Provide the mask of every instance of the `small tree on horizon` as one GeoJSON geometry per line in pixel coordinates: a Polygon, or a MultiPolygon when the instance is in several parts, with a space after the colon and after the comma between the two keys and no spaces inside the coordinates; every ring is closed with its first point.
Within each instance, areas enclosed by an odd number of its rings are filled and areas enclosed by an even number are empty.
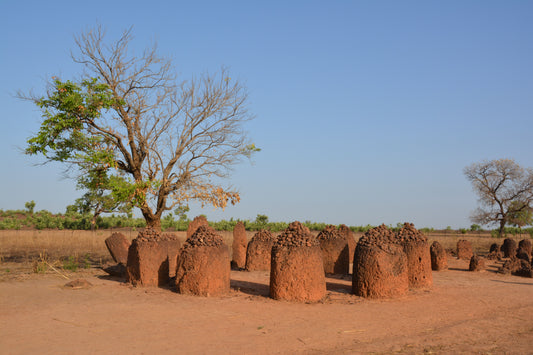
{"type": "Polygon", "coordinates": [[[244,157],[249,157],[258,150],[248,139],[242,128],[244,123],[253,118],[246,108],[248,100],[246,90],[238,81],[231,79],[225,69],[214,75],[209,74],[178,81],[170,61],[157,55],[155,46],[147,49],[139,56],[131,55],[128,47],[132,39],[131,30],[126,30],[116,42],[104,43],[104,31],[99,27],[76,38],[79,55],[73,57],[75,62],[83,65],[85,70],[79,81],[52,79],[47,95],[40,97],[20,94],[21,98],[32,100],[42,111],[43,119],[38,133],[28,139],[26,154],[44,156],[47,162],[54,161],[66,164],[68,170],[77,172],[78,185],[87,190],[87,206],[97,202],[103,211],[130,206],[139,208],[148,226],[161,230],[161,217],[164,212],[193,200],[223,208],[229,203],[236,204],[240,199],[239,193],[229,187],[222,187],[217,179],[227,177],[232,167],[244,157]]]}
{"type": "Polygon", "coordinates": [[[34,213],[34,209],[36,204],[34,200],[30,201],[25,203],[25,207],[28,213],[31,215],[34,213]]]}
{"type": "Polygon", "coordinates": [[[504,237],[505,231],[505,225],[517,220],[515,219],[530,209],[533,203],[533,168],[524,169],[512,159],[500,159],[498,160],[486,161],[465,167],[464,172],[468,180],[472,183],[474,191],[478,196],[481,207],[477,208],[471,216],[471,222],[490,225],[493,224],[499,225],[499,235],[504,237]]]}

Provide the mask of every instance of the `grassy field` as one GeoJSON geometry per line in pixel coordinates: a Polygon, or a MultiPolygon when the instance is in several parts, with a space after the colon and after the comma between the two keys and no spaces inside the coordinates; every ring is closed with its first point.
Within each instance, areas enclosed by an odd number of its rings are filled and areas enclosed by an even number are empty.
{"type": "MultiPolygon", "coordinates": [[[[21,262],[31,262],[44,255],[51,259],[58,260],[65,260],[70,258],[90,260],[92,264],[102,264],[112,261],[103,241],[114,232],[121,232],[130,240],[134,239],[138,232],[127,229],[114,230],[83,231],[71,230],[0,230],[0,261],[21,262]]],[[[447,249],[455,249],[457,241],[461,239],[466,239],[472,242],[474,252],[483,255],[487,253],[492,243],[502,243],[503,239],[491,237],[490,232],[476,232],[464,234],[459,232],[449,231],[427,233],[429,242],[438,241],[447,249]]],[[[219,231],[227,245],[231,246],[233,237],[230,231],[219,231]]],[[[530,238],[529,234],[510,236],[517,241],[526,238],[530,238]]],[[[175,232],[181,241],[185,241],[186,232],[175,232]]],[[[255,232],[248,231],[248,240],[252,237],[255,232]]],[[[355,233],[357,240],[363,233],[355,233]]],[[[314,234],[319,234],[315,230],[314,234]]]]}

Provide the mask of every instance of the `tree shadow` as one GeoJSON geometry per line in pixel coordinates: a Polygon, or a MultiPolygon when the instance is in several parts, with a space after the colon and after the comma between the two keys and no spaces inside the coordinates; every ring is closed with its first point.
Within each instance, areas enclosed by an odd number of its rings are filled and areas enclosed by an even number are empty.
{"type": "Polygon", "coordinates": [[[533,283],[516,282],[500,280],[492,280],[490,281],[501,283],[510,284],[525,285],[529,286],[533,286],[533,283]]]}
{"type": "Polygon", "coordinates": [[[97,267],[100,269],[105,272],[107,273],[103,275],[98,275],[97,278],[104,280],[113,281],[118,282],[125,283],[127,278],[127,273],[126,266],[123,265],[119,263],[119,264],[112,265],[105,267],[97,267]]]}
{"type": "MultiPolygon", "coordinates": [[[[492,273],[497,274],[499,270],[499,268],[495,268],[489,265],[490,266],[484,267],[486,268],[482,271],[486,271],[492,273]]],[[[471,271],[467,268],[455,268],[451,267],[447,269],[453,271],[474,272],[472,273],[479,272],[477,271],[471,271]]]]}
{"type": "Polygon", "coordinates": [[[122,283],[126,283],[126,277],[122,277],[110,275],[97,275],[96,277],[99,279],[110,281],[112,281],[122,283]]]}
{"type": "Polygon", "coordinates": [[[270,289],[269,285],[253,282],[240,280],[236,280],[230,279],[230,286],[233,290],[254,296],[266,297],[266,298],[270,297],[270,289]]]}
{"type": "Polygon", "coordinates": [[[327,291],[340,293],[347,294],[351,294],[352,292],[352,288],[351,284],[349,285],[341,283],[333,282],[326,282],[326,287],[327,291]]]}

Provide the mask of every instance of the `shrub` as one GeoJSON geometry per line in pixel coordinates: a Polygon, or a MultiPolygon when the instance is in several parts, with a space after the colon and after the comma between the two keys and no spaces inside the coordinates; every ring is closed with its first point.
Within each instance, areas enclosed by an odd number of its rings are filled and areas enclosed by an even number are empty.
{"type": "Polygon", "coordinates": [[[69,256],[69,257],[67,260],[63,261],[63,269],[65,270],[69,270],[74,272],[77,271],[78,267],[79,267],[77,259],[73,256],[69,256]]]}
{"type": "Polygon", "coordinates": [[[482,229],[480,225],[476,224],[472,224],[470,227],[470,230],[473,231],[481,231],[482,229]]]}

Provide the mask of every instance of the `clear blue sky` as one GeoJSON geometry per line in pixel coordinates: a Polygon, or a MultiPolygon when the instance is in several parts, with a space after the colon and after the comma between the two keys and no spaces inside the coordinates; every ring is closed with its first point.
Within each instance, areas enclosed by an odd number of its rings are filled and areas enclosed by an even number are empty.
{"type": "Polygon", "coordinates": [[[70,51],[75,49],[73,36],[100,23],[105,26],[111,39],[133,24],[136,49],[142,49],[156,39],[161,54],[171,56],[179,73],[185,77],[229,66],[232,76],[245,81],[250,93],[250,109],[257,118],[246,126],[253,141],[262,149],[252,163],[238,164],[228,182],[239,190],[243,202],[222,212],[191,205],[190,217],[202,213],[214,220],[234,218],[254,219],[257,214],[266,214],[273,221],[313,220],[336,224],[361,225],[411,221],[418,227],[470,227],[469,214],[477,206],[476,197],[461,170],[468,164],[486,159],[513,158],[524,167],[533,167],[533,1],[385,1],[84,1],[0,1],[0,145],[2,169],[0,176],[0,209],[23,209],[26,201],[36,200],[36,208],[60,213],[81,194],[70,180],[61,179],[61,165],[33,166],[39,160],[19,153],[27,138],[39,128],[40,113],[31,104],[12,97],[18,89],[44,94],[45,80],[54,75],[75,79],[82,69],[70,60],[70,51]]]}

